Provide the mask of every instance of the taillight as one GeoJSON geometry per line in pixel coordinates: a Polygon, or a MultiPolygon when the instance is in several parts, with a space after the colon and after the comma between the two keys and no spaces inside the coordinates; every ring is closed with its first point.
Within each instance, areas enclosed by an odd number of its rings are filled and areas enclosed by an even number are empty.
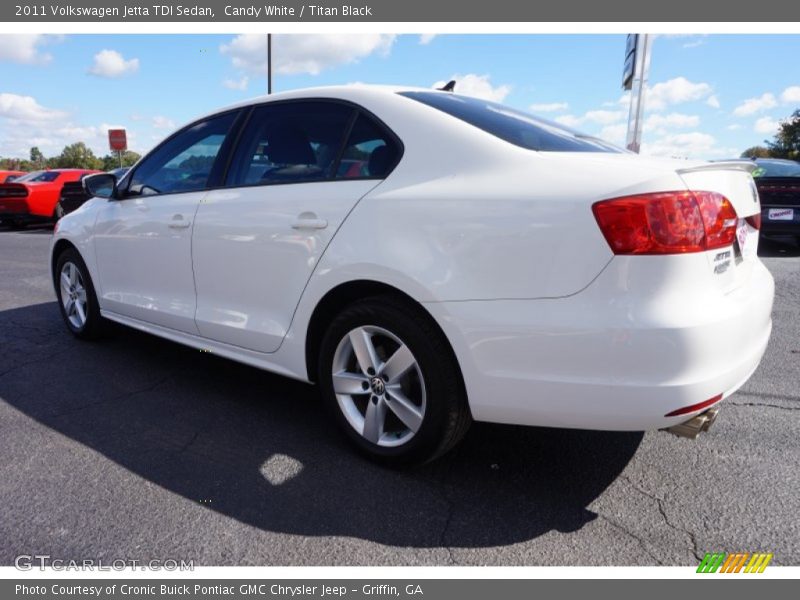
{"type": "Polygon", "coordinates": [[[745,218],[746,222],[756,230],[760,230],[761,222],[761,213],[756,214],[752,215],[745,218]]]}
{"type": "Polygon", "coordinates": [[[614,254],[672,254],[698,252],[723,247],[733,243],[736,233],[737,216],[735,210],[727,198],[715,192],[703,192],[678,191],[637,195],[598,202],[592,206],[593,213],[614,254]]]}

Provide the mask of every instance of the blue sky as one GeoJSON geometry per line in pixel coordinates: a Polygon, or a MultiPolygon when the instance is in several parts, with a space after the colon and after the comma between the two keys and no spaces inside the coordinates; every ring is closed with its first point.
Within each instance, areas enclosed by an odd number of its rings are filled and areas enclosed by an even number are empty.
{"type": "MultiPolygon", "coordinates": [[[[122,126],[129,130],[130,148],[144,152],[175,127],[205,112],[266,91],[264,36],[176,35],[0,35],[0,156],[27,156],[29,147],[36,144],[48,155],[58,153],[66,143],[83,140],[101,155],[107,152],[106,128],[122,126]]],[[[274,42],[274,91],[310,86],[362,82],[427,86],[455,77],[458,90],[507,103],[623,144],[628,106],[620,86],[625,36],[619,35],[352,35],[276,35],[274,42]]],[[[643,153],[666,156],[717,158],[738,155],[745,148],[772,137],[778,122],[800,106],[800,35],[698,35],[657,37],[654,43],[643,153]]]]}

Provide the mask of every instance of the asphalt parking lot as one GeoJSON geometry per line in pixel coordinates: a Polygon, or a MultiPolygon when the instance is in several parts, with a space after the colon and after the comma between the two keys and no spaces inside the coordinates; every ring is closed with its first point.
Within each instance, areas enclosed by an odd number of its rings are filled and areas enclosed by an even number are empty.
{"type": "Polygon", "coordinates": [[[777,285],[773,335],[763,365],[739,393],[727,400],[713,429],[695,442],[661,432],[637,433],[584,432],[476,424],[457,451],[431,465],[405,473],[381,469],[354,455],[327,420],[311,387],[123,328],[101,343],[76,342],[62,324],[47,271],[47,249],[51,231],[43,227],[16,232],[0,227],[0,564],[11,564],[19,554],[45,554],[64,559],[184,559],[199,565],[436,565],[459,564],[520,565],[695,565],[706,551],[774,552],[774,564],[800,565],[800,247],[768,243],[761,247],[777,285]]]}

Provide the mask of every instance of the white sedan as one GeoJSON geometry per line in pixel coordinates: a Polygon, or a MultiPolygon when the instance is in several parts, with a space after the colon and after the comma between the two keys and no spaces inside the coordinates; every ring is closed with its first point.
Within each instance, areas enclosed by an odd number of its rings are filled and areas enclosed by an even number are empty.
{"type": "Polygon", "coordinates": [[[200,118],[169,136],[120,180],[104,173],[85,180],[93,199],[59,221],[50,251],[56,293],[67,328],[79,338],[97,337],[107,319],[187,345],[319,386],[331,414],[351,441],[367,455],[389,464],[419,462],[439,456],[457,443],[473,420],[538,426],[614,430],[668,429],[691,438],[711,424],[719,402],[739,388],[757,368],[770,336],[774,281],[757,256],[760,205],[747,162],[712,163],[647,159],[507,106],[443,91],[363,86],[348,86],[295,91],[254,99],[200,118]]]}

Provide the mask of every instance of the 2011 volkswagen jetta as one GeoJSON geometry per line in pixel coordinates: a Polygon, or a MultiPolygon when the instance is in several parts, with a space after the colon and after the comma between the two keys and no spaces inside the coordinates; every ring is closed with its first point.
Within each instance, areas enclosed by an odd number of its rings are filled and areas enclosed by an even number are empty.
{"type": "Polygon", "coordinates": [[[95,338],[107,319],[283,375],[318,384],[334,419],[354,444],[370,456],[391,463],[417,462],[441,455],[458,441],[472,420],[556,427],[616,430],[667,428],[691,436],[708,426],[720,401],[741,386],[757,368],[770,336],[773,280],[756,255],[760,209],[748,163],[711,163],[647,159],[506,106],[442,91],[361,86],[296,91],[252,100],[196,120],[162,142],[120,180],[106,173],[85,180],[93,199],[59,221],[51,246],[52,276],[66,326],[79,338],[95,338]]]}

